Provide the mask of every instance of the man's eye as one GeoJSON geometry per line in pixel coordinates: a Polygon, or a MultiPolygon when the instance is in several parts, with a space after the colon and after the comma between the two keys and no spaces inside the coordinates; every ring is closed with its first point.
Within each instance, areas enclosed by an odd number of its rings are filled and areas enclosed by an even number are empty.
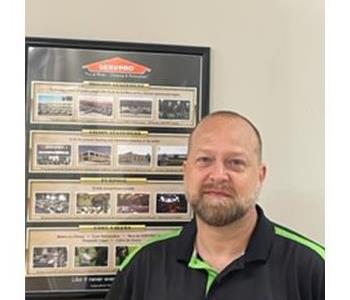
{"type": "Polygon", "coordinates": [[[244,161],[240,159],[232,159],[228,161],[228,163],[229,167],[235,170],[243,170],[246,165],[245,161],[244,161]]]}
{"type": "Polygon", "coordinates": [[[210,163],[211,162],[211,158],[210,157],[202,156],[203,157],[198,157],[196,160],[196,162],[200,165],[206,165],[210,163]]]}
{"type": "Polygon", "coordinates": [[[196,160],[201,161],[208,161],[211,159],[208,157],[200,157],[196,160]]]}

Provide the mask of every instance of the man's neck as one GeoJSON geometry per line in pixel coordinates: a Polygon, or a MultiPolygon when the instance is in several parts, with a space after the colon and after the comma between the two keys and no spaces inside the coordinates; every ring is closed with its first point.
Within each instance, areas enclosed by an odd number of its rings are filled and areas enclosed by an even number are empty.
{"type": "Polygon", "coordinates": [[[196,249],[202,259],[221,272],[229,264],[244,254],[257,221],[257,212],[255,207],[252,207],[243,218],[231,224],[225,226],[219,227],[209,225],[199,218],[196,219],[197,223],[196,249]]]}

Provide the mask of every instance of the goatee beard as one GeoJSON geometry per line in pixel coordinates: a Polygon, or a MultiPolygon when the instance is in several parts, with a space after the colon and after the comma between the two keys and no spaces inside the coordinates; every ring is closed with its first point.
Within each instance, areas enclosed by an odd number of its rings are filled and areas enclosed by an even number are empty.
{"type": "Polygon", "coordinates": [[[233,223],[240,219],[246,214],[248,209],[246,209],[231,202],[230,204],[226,203],[227,204],[221,203],[223,202],[212,204],[205,202],[207,201],[200,200],[196,205],[192,206],[195,213],[198,217],[208,224],[212,226],[219,227],[225,226],[233,223]]]}
{"type": "Polygon", "coordinates": [[[215,199],[212,197],[208,197],[205,192],[200,191],[200,197],[195,201],[191,201],[193,210],[197,216],[209,225],[217,227],[225,226],[233,223],[239,220],[245,216],[251,207],[254,205],[259,193],[259,188],[247,199],[239,199],[238,195],[231,189],[223,189],[224,193],[231,195],[228,197],[224,197],[221,199],[215,199]]]}

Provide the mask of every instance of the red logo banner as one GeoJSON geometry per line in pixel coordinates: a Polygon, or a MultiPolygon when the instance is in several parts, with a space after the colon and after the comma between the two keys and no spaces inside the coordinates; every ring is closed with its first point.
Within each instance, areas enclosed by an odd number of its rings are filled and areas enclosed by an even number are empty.
{"type": "Polygon", "coordinates": [[[151,69],[145,66],[119,57],[109,59],[85,65],[82,67],[90,72],[105,73],[113,73],[130,74],[134,74],[143,75],[148,72],[151,72],[151,69]]]}

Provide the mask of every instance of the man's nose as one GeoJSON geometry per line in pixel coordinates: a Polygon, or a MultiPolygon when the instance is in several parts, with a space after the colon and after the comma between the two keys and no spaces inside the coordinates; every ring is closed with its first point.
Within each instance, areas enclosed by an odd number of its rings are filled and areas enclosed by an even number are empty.
{"type": "Polygon", "coordinates": [[[218,182],[227,181],[229,178],[229,174],[227,169],[224,163],[219,161],[216,161],[212,166],[211,170],[210,171],[210,175],[209,177],[211,181],[218,182]]]}

